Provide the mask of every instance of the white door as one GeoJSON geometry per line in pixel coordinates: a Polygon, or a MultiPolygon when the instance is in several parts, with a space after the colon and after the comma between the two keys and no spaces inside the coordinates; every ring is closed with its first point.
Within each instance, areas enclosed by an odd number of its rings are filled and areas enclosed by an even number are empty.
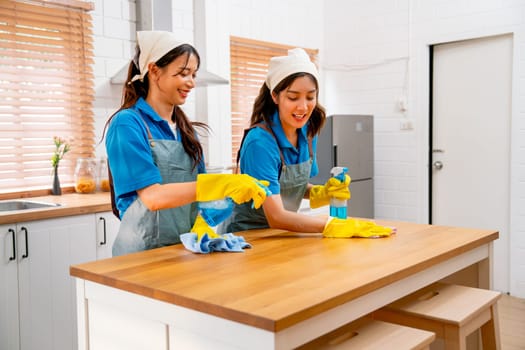
{"type": "Polygon", "coordinates": [[[499,230],[499,239],[495,242],[493,265],[493,288],[505,292],[509,292],[509,222],[510,218],[509,191],[511,91],[512,59],[512,35],[505,35],[436,45],[433,52],[432,117],[432,162],[431,171],[432,193],[432,224],[449,225],[499,230]]]}

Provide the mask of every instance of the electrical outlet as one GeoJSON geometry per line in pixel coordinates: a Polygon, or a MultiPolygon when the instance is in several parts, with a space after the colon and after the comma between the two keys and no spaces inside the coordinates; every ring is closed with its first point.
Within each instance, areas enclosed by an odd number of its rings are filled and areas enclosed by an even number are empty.
{"type": "Polygon", "coordinates": [[[411,120],[405,119],[400,121],[400,130],[413,130],[413,122],[411,120]]]}
{"type": "Polygon", "coordinates": [[[408,111],[407,110],[407,103],[405,98],[403,97],[399,97],[397,103],[397,104],[399,111],[404,112],[408,111]]]}

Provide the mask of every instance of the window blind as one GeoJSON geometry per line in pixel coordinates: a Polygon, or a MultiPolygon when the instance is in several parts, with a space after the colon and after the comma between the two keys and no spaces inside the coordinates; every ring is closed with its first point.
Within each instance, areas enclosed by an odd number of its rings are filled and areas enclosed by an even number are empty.
{"type": "MultiPolygon", "coordinates": [[[[249,127],[254,102],[266,77],[270,58],[277,56],[282,56],[287,55],[288,50],[296,46],[291,46],[237,37],[230,36],[230,54],[231,74],[230,78],[231,94],[231,108],[232,114],[231,118],[232,130],[232,164],[236,164],[237,154],[242,138],[244,130],[249,127]]],[[[312,61],[317,65],[318,50],[304,48],[309,55],[312,61]]]]}
{"type": "Polygon", "coordinates": [[[72,186],[74,169],[77,157],[94,157],[95,136],[92,105],[94,97],[92,65],[93,61],[92,30],[90,11],[93,7],[92,3],[72,0],[24,1],[1,0],[0,5],[0,194],[4,193],[50,189],[52,184],[52,172],[51,159],[55,146],[53,140],[54,136],[66,139],[71,145],[71,151],[60,161],[59,172],[62,187],[72,186]]]}

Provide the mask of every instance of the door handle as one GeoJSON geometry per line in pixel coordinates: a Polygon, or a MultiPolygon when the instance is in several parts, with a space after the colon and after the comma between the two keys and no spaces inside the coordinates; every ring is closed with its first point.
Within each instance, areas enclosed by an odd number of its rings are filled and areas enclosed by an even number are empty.
{"type": "Polygon", "coordinates": [[[22,258],[28,258],[29,254],[28,243],[28,233],[27,228],[23,227],[20,229],[24,232],[25,238],[25,252],[22,256],[22,258]]]}
{"type": "Polygon", "coordinates": [[[9,261],[12,261],[16,259],[16,245],[15,241],[16,235],[15,231],[13,229],[9,229],[8,232],[11,233],[12,237],[12,254],[13,254],[10,258],[9,256],[9,261]]]}
{"type": "Polygon", "coordinates": [[[439,170],[441,170],[443,167],[443,163],[440,161],[435,161],[433,164],[434,169],[439,170]]]}

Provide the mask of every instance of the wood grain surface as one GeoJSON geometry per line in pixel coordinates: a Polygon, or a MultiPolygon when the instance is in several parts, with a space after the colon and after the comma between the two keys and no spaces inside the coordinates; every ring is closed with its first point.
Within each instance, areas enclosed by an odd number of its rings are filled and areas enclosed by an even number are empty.
{"type": "Polygon", "coordinates": [[[397,233],[388,238],[376,239],[325,239],[319,234],[306,234],[286,232],[281,230],[255,230],[238,233],[254,246],[242,253],[226,253],[196,254],[188,251],[181,245],[166,247],[89,263],[71,266],[70,275],[84,279],[257,327],[276,332],[375,290],[497,239],[498,231],[383,221],[377,220],[379,224],[397,227],[397,233]]]}

